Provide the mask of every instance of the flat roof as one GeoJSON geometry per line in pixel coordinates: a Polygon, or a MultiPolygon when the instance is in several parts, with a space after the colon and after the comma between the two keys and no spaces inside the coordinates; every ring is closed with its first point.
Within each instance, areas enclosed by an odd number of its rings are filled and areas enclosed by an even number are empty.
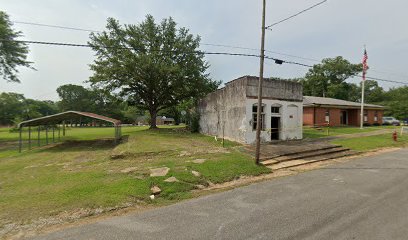
{"type": "MultiPolygon", "coordinates": [[[[305,107],[310,106],[322,105],[329,106],[350,107],[356,108],[361,107],[361,103],[348,101],[338,99],[330,98],[319,97],[309,96],[304,96],[303,99],[303,104],[305,107]]],[[[382,109],[386,108],[383,106],[371,104],[366,104],[365,102],[364,107],[371,108],[382,109]]]]}
{"type": "Polygon", "coordinates": [[[115,119],[100,115],[92,113],[75,111],[66,111],[68,112],[64,112],[52,115],[42,117],[24,121],[18,124],[19,128],[27,126],[37,126],[49,124],[55,124],[60,123],[65,120],[78,119],[81,117],[86,117],[104,121],[109,122],[117,126],[121,124],[121,121],[115,119]]]}

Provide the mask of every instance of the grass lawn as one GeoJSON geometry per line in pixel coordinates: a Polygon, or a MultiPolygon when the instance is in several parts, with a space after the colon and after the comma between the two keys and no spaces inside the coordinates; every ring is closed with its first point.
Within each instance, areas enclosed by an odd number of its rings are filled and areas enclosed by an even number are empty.
{"type": "Polygon", "coordinates": [[[349,134],[362,133],[375,131],[385,129],[390,129],[395,128],[397,127],[391,126],[379,126],[363,127],[365,128],[361,129],[358,127],[331,127],[328,129],[327,127],[321,128],[319,128],[321,129],[304,126],[303,130],[303,134],[304,138],[320,138],[329,136],[333,136],[345,134],[349,134]],[[328,135],[328,131],[329,129],[329,134],[328,135]]]}
{"type": "Polygon", "coordinates": [[[186,132],[180,128],[164,128],[157,130],[149,130],[145,127],[126,127],[122,129],[123,135],[128,135],[127,140],[118,145],[105,138],[113,137],[113,128],[74,128],[67,130],[67,141],[57,144],[18,153],[16,147],[17,133],[9,133],[7,129],[0,129],[0,234],[2,228],[11,224],[27,224],[42,217],[58,216],[65,212],[74,212],[80,209],[106,209],[119,206],[158,204],[163,204],[192,197],[191,191],[201,185],[207,186],[211,183],[220,183],[234,179],[242,175],[258,175],[269,172],[269,169],[255,165],[251,157],[239,151],[240,144],[227,141],[224,148],[211,137],[186,132]],[[166,177],[150,177],[150,168],[167,167],[171,169],[166,177]],[[151,201],[149,197],[151,193],[150,188],[155,185],[159,186],[163,191],[156,200],[151,201]],[[172,176],[176,177],[180,182],[168,183],[163,181],[172,176]],[[206,159],[202,164],[192,163],[197,159],[206,159]],[[199,178],[192,174],[193,170],[202,174],[199,178]],[[121,156],[112,160],[112,155],[121,156]]]}
{"type": "Polygon", "coordinates": [[[361,137],[345,139],[340,139],[332,141],[332,143],[341,145],[348,148],[358,151],[368,151],[380,148],[391,147],[404,147],[408,146],[408,135],[398,136],[398,141],[394,142],[391,134],[383,134],[381,135],[372,136],[366,137],[361,137]]]}

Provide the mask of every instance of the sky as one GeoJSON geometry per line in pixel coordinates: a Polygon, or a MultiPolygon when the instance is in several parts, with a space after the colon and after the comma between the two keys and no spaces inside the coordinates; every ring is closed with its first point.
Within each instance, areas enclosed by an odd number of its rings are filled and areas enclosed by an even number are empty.
{"type": "MultiPolygon", "coordinates": [[[[367,46],[370,70],[368,76],[399,81],[408,82],[407,56],[408,52],[408,31],[406,31],[408,0],[329,0],[323,4],[275,27],[266,33],[266,50],[275,52],[266,54],[272,57],[312,65],[318,63],[321,59],[342,56],[353,63],[361,63],[364,45],[367,46]],[[303,58],[297,58],[286,55],[293,55],[303,58]]],[[[58,0],[0,0],[0,9],[8,14],[12,21],[29,22],[96,30],[104,30],[107,17],[114,17],[124,24],[137,24],[144,20],[147,14],[151,14],[158,21],[171,16],[180,26],[188,28],[192,34],[201,36],[203,44],[218,44],[260,49],[262,0],[123,0],[72,0],[68,1],[58,0]]],[[[89,67],[95,57],[91,49],[54,46],[30,45],[29,61],[32,61],[36,71],[19,67],[21,83],[10,83],[0,80],[0,92],[15,92],[24,94],[26,98],[58,100],[56,89],[63,84],[75,84],[89,86],[86,82],[92,74],[89,67]]],[[[259,59],[233,56],[206,56],[210,65],[209,72],[212,78],[226,82],[245,75],[259,75],[259,59]]],[[[15,23],[14,29],[22,31],[24,35],[23,40],[75,43],[84,44],[90,39],[88,32],[25,25],[15,23]]],[[[289,0],[283,1],[267,0],[266,25],[271,24],[322,1],[320,0],[289,0]]],[[[265,63],[265,77],[300,78],[308,71],[307,67],[289,64],[277,65],[268,59],[265,63]]],[[[202,45],[201,50],[212,51],[259,54],[259,51],[202,45]]],[[[401,86],[397,84],[378,82],[385,88],[401,86]]],[[[357,78],[349,81],[357,83],[357,78]]]]}

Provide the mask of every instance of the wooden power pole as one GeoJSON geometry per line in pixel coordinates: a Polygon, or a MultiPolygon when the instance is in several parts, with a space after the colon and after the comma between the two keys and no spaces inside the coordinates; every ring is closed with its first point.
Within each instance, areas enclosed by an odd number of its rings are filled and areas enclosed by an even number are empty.
{"type": "Polygon", "coordinates": [[[262,92],[263,80],[264,70],[265,48],[265,30],[266,30],[265,26],[266,4],[266,0],[261,0],[263,1],[262,22],[262,30],[261,43],[260,64],[260,72],[259,77],[258,94],[257,115],[256,137],[256,154],[255,158],[256,160],[256,164],[260,164],[260,152],[261,138],[260,138],[263,121],[264,119],[263,120],[261,116],[262,110],[262,92]]]}

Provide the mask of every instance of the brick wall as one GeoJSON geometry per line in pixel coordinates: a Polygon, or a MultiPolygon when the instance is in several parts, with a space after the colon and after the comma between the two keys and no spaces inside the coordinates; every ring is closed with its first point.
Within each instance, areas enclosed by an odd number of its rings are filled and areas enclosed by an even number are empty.
{"type": "Polygon", "coordinates": [[[314,108],[312,107],[308,107],[303,109],[303,124],[306,125],[314,125],[314,108]]]}
{"type": "MultiPolygon", "coordinates": [[[[341,126],[341,122],[340,118],[341,114],[341,111],[347,111],[348,117],[348,125],[353,126],[360,126],[360,109],[343,109],[335,108],[315,107],[317,108],[311,107],[304,108],[303,121],[304,125],[315,125],[320,126],[327,125],[326,118],[326,112],[328,109],[329,113],[330,126],[341,126]]],[[[370,109],[366,110],[368,114],[368,118],[366,124],[372,125],[377,124],[382,124],[382,120],[384,111],[382,110],[374,110],[370,109]],[[374,121],[376,111],[378,117],[377,121],[374,121]]]]}

